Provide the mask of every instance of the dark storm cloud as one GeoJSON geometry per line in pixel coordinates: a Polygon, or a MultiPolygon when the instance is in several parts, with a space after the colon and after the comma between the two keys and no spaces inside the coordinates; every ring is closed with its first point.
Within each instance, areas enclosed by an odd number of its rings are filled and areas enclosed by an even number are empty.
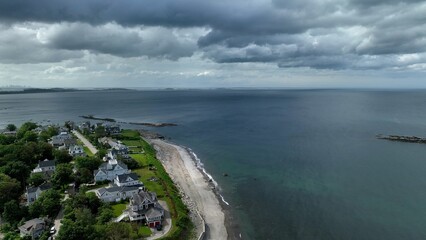
{"type": "MultiPolygon", "coordinates": [[[[46,35],[45,49],[55,49],[59,51],[76,51],[87,50],[94,53],[101,53],[124,57],[146,56],[173,59],[192,55],[195,51],[199,51],[207,58],[220,63],[239,62],[272,62],[281,67],[308,67],[322,69],[369,69],[403,67],[403,63],[397,61],[400,55],[422,53],[426,52],[426,2],[417,0],[272,0],[242,0],[226,1],[172,0],[154,1],[132,0],[121,1],[111,0],[76,0],[72,1],[58,0],[14,0],[12,1],[0,1],[0,21],[4,24],[13,24],[27,22],[39,22],[59,25],[46,35]],[[191,28],[200,27],[210,30],[202,36],[198,36],[197,47],[194,41],[173,33],[173,29],[191,28]],[[137,28],[147,26],[155,27],[149,30],[137,28]]],[[[410,61],[406,64],[422,63],[423,58],[416,58],[418,62],[410,61]]]]}
{"type": "Polygon", "coordinates": [[[159,57],[175,60],[181,57],[191,56],[196,47],[195,43],[184,39],[180,39],[169,30],[164,28],[157,27],[153,27],[141,29],[127,29],[115,24],[110,24],[94,27],[87,24],[74,23],[70,24],[63,24],[55,26],[48,31],[45,36],[50,47],[58,49],[75,50],[88,50],[97,53],[101,53],[124,57],[136,57],[140,56],[159,57]]]}

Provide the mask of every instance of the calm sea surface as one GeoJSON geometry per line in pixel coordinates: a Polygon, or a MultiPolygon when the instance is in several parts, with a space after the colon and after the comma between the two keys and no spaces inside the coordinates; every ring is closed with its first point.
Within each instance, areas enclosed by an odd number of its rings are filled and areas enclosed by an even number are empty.
{"type": "Polygon", "coordinates": [[[426,239],[426,145],[390,142],[375,139],[376,133],[426,136],[426,91],[385,91],[303,90],[261,91],[202,90],[196,91],[126,91],[58,93],[11,95],[0,95],[0,128],[9,123],[21,123],[27,120],[61,122],[68,120],[82,121],[78,115],[91,114],[101,117],[109,117],[124,121],[165,122],[175,122],[180,126],[155,129],[177,143],[193,149],[219,184],[226,201],[230,203],[234,219],[239,225],[244,239],[388,239],[426,239]],[[227,178],[222,173],[229,173],[227,178]]]}

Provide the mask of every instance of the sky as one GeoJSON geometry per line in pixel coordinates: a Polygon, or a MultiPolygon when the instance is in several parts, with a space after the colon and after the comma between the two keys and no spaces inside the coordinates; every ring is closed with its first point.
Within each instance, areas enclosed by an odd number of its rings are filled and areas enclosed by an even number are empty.
{"type": "Polygon", "coordinates": [[[426,1],[412,0],[204,0],[72,0],[0,0],[0,86],[15,85],[38,87],[90,87],[205,88],[228,87],[314,88],[352,87],[369,88],[426,88],[426,1]]]}

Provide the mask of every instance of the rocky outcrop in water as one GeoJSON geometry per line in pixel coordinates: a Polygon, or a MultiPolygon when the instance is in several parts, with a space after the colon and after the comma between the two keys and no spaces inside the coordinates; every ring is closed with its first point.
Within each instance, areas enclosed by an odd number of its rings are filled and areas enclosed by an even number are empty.
{"type": "Polygon", "coordinates": [[[376,136],[376,138],[381,139],[392,141],[404,142],[419,143],[426,143],[426,138],[424,138],[413,136],[409,136],[391,135],[384,135],[380,134],[376,136]]]}

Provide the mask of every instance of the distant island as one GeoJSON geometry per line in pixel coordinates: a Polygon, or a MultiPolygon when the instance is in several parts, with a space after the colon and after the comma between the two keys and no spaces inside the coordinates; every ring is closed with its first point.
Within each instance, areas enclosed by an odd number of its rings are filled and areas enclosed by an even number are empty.
{"type": "Polygon", "coordinates": [[[37,93],[68,92],[90,91],[133,91],[130,89],[120,88],[116,88],[96,89],[86,89],[66,88],[0,88],[0,95],[3,94],[22,94],[37,93]]]}
{"type": "MultiPolygon", "coordinates": [[[[179,126],[175,123],[158,123],[140,122],[118,122],[124,124],[137,125],[154,127],[158,127],[175,126],[179,126]]],[[[117,120],[112,118],[106,118],[96,117],[93,115],[82,115],[81,118],[93,120],[109,122],[113,122],[113,123],[117,122],[117,120]]]]}

